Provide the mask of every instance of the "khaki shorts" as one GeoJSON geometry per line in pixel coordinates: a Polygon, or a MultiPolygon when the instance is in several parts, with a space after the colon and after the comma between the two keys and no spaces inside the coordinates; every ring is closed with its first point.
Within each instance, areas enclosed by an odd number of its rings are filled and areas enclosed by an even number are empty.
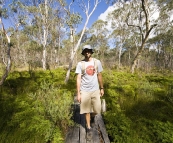
{"type": "Polygon", "coordinates": [[[80,114],[87,113],[93,112],[92,111],[93,109],[94,113],[95,113],[99,114],[101,111],[101,105],[100,94],[100,90],[96,90],[96,91],[87,92],[85,91],[81,91],[81,99],[80,110],[80,114]]]}

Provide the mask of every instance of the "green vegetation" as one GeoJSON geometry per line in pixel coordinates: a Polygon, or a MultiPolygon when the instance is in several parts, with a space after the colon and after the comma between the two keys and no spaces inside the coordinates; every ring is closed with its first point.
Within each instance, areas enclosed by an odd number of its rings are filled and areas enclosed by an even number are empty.
{"type": "Polygon", "coordinates": [[[168,143],[173,142],[173,113],[173,76],[157,74],[151,74],[149,75],[141,73],[135,74],[133,75],[129,73],[125,72],[121,72],[106,71],[104,74],[106,87],[105,88],[105,98],[107,102],[107,111],[104,115],[105,122],[107,129],[109,135],[112,143],[168,143]]]}
{"type": "MultiPolygon", "coordinates": [[[[70,80],[69,80],[68,84],[64,84],[66,72],[63,68],[50,71],[34,71],[30,72],[24,71],[20,72],[16,71],[10,74],[4,84],[0,88],[0,136],[0,143],[23,143],[21,142],[30,143],[64,143],[65,136],[67,132],[68,127],[74,125],[71,119],[72,115],[72,108],[73,98],[75,91],[75,81],[74,71],[72,71],[70,80]]],[[[115,70],[105,70],[103,73],[105,92],[105,97],[107,105],[107,110],[103,115],[103,116],[110,139],[112,143],[168,143],[173,142],[173,97],[173,76],[168,74],[167,75],[159,74],[146,74],[139,72],[133,74],[123,71],[119,72],[115,70]]]]}
{"type": "MultiPolygon", "coordinates": [[[[30,73],[26,72],[14,72],[10,74],[8,78],[4,84],[1,88],[0,93],[0,111],[0,123],[1,121],[0,130],[0,143],[21,143],[23,142],[28,143],[42,143],[46,142],[59,143],[63,143],[66,132],[68,127],[73,124],[71,119],[72,115],[71,109],[71,105],[73,101],[74,88],[68,89],[72,86],[63,84],[63,79],[65,75],[65,71],[59,69],[51,72],[49,71],[39,71],[30,73]]],[[[69,82],[69,84],[75,84],[69,82]]]]}

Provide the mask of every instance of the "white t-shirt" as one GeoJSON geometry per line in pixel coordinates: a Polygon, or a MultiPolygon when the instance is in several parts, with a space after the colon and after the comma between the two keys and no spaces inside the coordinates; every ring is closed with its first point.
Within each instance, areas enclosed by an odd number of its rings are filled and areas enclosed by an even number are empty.
{"type": "Polygon", "coordinates": [[[84,74],[82,72],[82,62],[79,62],[77,65],[75,73],[78,74],[83,74],[81,77],[81,81],[80,90],[83,91],[94,91],[99,89],[99,85],[97,75],[97,73],[104,71],[103,70],[100,60],[97,60],[97,67],[99,68],[95,69],[94,61],[92,57],[92,60],[87,62],[85,62],[85,67],[84,74]]]}

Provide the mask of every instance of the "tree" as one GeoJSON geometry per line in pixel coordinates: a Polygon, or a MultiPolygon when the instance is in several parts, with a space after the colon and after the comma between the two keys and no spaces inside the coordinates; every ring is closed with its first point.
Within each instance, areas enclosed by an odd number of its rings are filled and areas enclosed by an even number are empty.
{"type": "MultiPolygon", "coordinates": [[[[26,4],[25,8],[30,16],[28,18],[28,24],[26,28],[25,26],[25,31],[29,32],[28,33],[28,35],[32,40],[37,42],[43,49],[42,62],[42,66],[44,70],[47,68],[47,48],[53,40],[54,40],[55,43],[54,34],[52,31],[52,27],[56,28],[54,30],[61,28],[63,25],[61,20],[60,19],[65,16],[60,16],[59,13],[60,5],[58,1],[56,0],[49,0],[51,1],[46,0],[40,1],[34,0],[36,1],[31,1],[31,3],[26,4]],[[56,23],[59,28],[57,28],[54,24],[56,23]],[[58,25],[57,23],[58,21],[58,25]],[[57,20],[58,19],[60,20],[57,20]]],[[[60,44],[60,36],[58,36],[57,39],[59,39],[59,46],[60,44]]]]}
{"type": "Polygon", "coordinates": [[[94,5],[92,9],[90,3],[90,0],[88,0],[85,4],[85,1],[84,0],[80,0],[79,2],[78,0],[78,3],[80,7],[83,11],[85,13],[86,17],[85,23],[81,33],[80,37],[77,42],[74,48],[74,50],[71,55],[70,58],[70,60],[68,70],[66,74],[65,83],[67,83],[69,79],[70,75],[70,73],[72,66],[75,55],[78,49],[81,42],[83,36],[86,29],[86,27],[91,16],[100,2],[100,0],[95,0],[93,1],[94,5]]]}
{"type": "Polygon", "coordinates": [[[129,31],[127,26],[125,22],[126,16],[124,13],[125,10],[127,6],[127,4],[122,5],[122,3],[118,2],[116,4],[116,8],[113,12],[109,14],[107,19],[111,19],[113,21],[111,22],[112,30],[113,30],[110,36],[111,40],[112,38],[114,42],[113,44],[117,46],[116,47],[118,50],[118,67],[122,66],[121,65],[121,57],[123,53],[123,51],[127,50],[124,46],[129,36],[129,31]]]}
{"type": "Polygon", "coordinates": [[[3,0],[0,4],[0,10],[1,8],[0,15],[0,24],[2,28],[2,32],[5,36],[7,40],[7,47],[8,45],[7,49],[6,62],[4,59],[4,63],[6,68],[2,76],[0,81],[0,85],[2,85],[8,76],[9,72],[10,72],[11,64],[11,57],[10,53],[11,49],[11,43],[10,34],[9,36],[4,26],[4,24],[2,20],[3,16],[5,18],[9,17],[7,15],[7,9],[5,8],[3,8],[4,3],[3,0]]]}
{"type": "Polygon", "coordinates": [[[106,29],[107,23],[108,22],[101,20],[96,20],[98,21],[94,22],[89,30],[89,32],[91,36],[89,41],[87,41],[91,46],[92,44],[92,48],[93,46],[95,50],[94,50],[96,55],[102,57],[103,61],[104,60],[104,56],[106,52],[107,51],[109,46],[108,45],[108,32],[109,32],[107,28],[106,29]]]}
{"type": "Polygon", "coordinates": [[[136,54],[132,62],[131,67],[131,71],[133,74],[136,67],[138,62],[137,62],[141,57],[146,44],[149,37],[151,33],[156,26],[157,24],[156,19],[154,19],[153,20],[152,15],[157,9],[155,0],[154,2],[151,0],[140,0],[140,2],[137,0],[131,0],[133,1],[125,0],[117,0],[117,1],[113,0],[112,1],[113,3],[118,1],[121,4],[119,5],[125,10],[120,13],[122,17],[121,18],[125,17],[125,21],[124,21],[128,27],[127,29],[129,30],[129,38],[132,38],[130,37],[135,36],[138,41],[134,42],[140,44],[135,46],[137,46],[136,54]]]}
{"type": "Polygon", "coordinates": [[[2,17],[0,17],[0,23],[2,27],[2,31],[6,37],[8,42],[7,43],[8,47],[7,52],[7,63],[4,62],[4,63],[6,67],[5,71],[2,77],[1,78],[0,85],[2,85],[6,79],[10,71],[11,65],[11,57],[10,53],[11,49],[11,44],[10,37],[7,33],[4,27],[4,25],[2,21],[2,17]]]}
{"type": "MultiPolygon", "coordinates": [[[[129,17],[133,15],[131,13],[129,10],[128,15],[126,21],[127,25],[130,26],[131,26],[138,29],[138,31],[141,36],[141,43],[138,51],[136,55],[133,60],[131,68],[131,72],[134,73],[134,71],[137,65],[137,60],[140,58],[143,51],[145,47],[145,45],[153,28],[158,25],[154,23],[154,24],[151,23],[151,19],[150,15],[151,11],[150,6],[151,2],[148,0],[141,0],[141,7],[137,12],[139,13],[138,17],[139,15],[138,22],[139,20],[139,25],[131,24],[129,21],[129,17]]],[[[134,1],[135,3],[132,2],[132,8],[134,8],[135,4],[139,3],[137,2],[139,1],[134,1]]]]}

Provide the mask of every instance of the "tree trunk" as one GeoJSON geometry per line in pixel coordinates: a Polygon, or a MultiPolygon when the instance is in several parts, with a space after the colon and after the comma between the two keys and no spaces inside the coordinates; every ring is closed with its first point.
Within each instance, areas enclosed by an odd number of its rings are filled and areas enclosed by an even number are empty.
{"type": "MultiPolygon", "coordinates": [[[[146,20],[145,25],[145,33],[141,30],[139,31],[141,32],[142,38],[142,42],[140,48],[135,57],[132,63],[131,70],[131,71],[133,74],[136,67],[137,63],[137,61],[140,57],[143,51],[144,47],[145,44],[148,38],[151,31],[156,25],[157,24],[155,24],[151,26],[150,19],[149,20],[150,16],[150,10],[148,5],[148,1],[146,0],[141,0],[142,4],[142,9],[145,15],[145,22],[146,20]]],[[[138,26],[138,28],[140,27],[140,29],[142,28],[140,26],[138,26]]],[[[130,26],[132,26],[131,24],[130,26]]]]}
{"type": "Polygon", "coordinates": [[[2,85],[8,76],[9,73],[11,68],[11,58],[10,54],[11,48],[11,43],[10,38],[7,34],[5,30],[4,25],[2,22],[2,20],[0,17],[0,23],[2,26],[2,30],[4,33],[8,41],[7,57],[7,62],[5,71],[2,77],[1,78],[0,83],[0,87],[2,85]]]}
{"type": "Polygon", "coordinates": [[[67,83],[69,79],[70,75],[70,73],[73,63],[75,55],[81,42],[82,37],[85,31],[86,26],[85,28],[84,26],[83,32],[82,30],[81,37],[79,39],[77,44],[76,45],[72,55],[71,56],[69,64],[68,70],[66,74],[65,83],[67,83]]]}
{"type": "Polygon", "coordinates": [[[142,44],[134,59],[132,63],[131,69],[131,73],[134,73],[134,71],[137,65],[137,62],[141,55],[143,51],[144,47],[145,41],[142,41],[142,44]]]}
{"type": "MultiPolygon", "coordinates": [[[[68,70],[66,74],[65,81],[65,83],[67,83],[69,79],[70,75],[70,73],[73,63],[75,55],[78,49],[80,44],[85,31],[86,27],[91,16],[95,10],[97,6],[100,1],[98,0],[94,0],[94,6],[90,13],[89,12],[89,8],[91,7],[88,7],[85,5],[84,4],[85,10],[84,9],[86,16],[86,22],[85,23],[79,39],[77,43],[74,48],[74,51],[72,53],[69,64],[68,70]]],[[[90,2],[89,0],[88,0],[88,6],[90,2]]]]}
{"type": "Polygon", "coordinates": [[[46,70],[46,48],[44,46],[43,53],[43,60],[42,58],[43,69],[46,70]]]}

